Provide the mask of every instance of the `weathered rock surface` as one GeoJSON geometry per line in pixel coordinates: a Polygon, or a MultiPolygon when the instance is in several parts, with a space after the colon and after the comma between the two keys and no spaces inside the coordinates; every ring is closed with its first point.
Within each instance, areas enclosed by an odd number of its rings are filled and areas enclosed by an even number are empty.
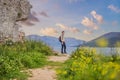
{"type": "Polygon", "coordinates": [[[23,21],[21,20],[27,19],[28,16],[30,12],[31,7],[32,7],[28,1],[26,0],[0,0],[0,38],[5,38],[6,36],[12,38],[13,41],[17,41],[18,40],[18,36],[19,30],[20,25],[17,24],[18,21],[23,21]]]}

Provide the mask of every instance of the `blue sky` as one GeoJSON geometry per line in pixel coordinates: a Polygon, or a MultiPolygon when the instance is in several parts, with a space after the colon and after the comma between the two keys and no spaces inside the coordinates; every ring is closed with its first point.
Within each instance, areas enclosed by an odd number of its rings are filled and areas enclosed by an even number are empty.
{"type": "Polygon", "coordinates": [[[71,37],[79,39],[88,41],[93,39],[103,34],[110,32],[120,32],[120,4],[119,6],[120,0],[29,0],[32,6],[31,12],[31,16],[30,17],[27,21],[22,24],[22,30],[25,31],[26,35],[35,34],[42,36],[51,36],[58,37],[63,29],[65,32],[65,36],[67,37],[71,37]]]}

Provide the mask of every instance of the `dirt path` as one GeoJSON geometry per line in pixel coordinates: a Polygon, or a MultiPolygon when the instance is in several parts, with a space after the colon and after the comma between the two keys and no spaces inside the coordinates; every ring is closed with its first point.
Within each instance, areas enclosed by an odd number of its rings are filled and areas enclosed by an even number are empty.
{"type": "MultiPolygon", "coordinates": [[[[35,69],[31,69],[29,70],[31,74],[31,76],[27,79],[30,80],[56,80],[56,75],[55,68],[51,66],[44,66],[46,67],[35,69]]],[[[58,56],[50,56],[48,57],[48,61],[58,62],[62,62],[66,61],[69,57],[69,55],[60,55],[58,56]]]]}

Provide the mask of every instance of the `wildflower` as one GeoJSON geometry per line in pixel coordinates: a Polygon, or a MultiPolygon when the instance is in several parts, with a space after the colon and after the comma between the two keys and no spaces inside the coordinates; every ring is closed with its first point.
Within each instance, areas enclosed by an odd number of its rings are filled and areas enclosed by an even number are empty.
{"type": "Polygon", "coordinates": [[[67,71],[63,71],[62,74],[65,74],[63,75],[67,74],[67,71]]]}
{"type": "Polygon", "coordinates": [[[96,44],[101,47],[106,47],[108,44],[108,40],[106,38],[102,38],[98,40],[97,39],[96,44]]]}
{"type": "Polygon", "coordinates": [[[74,60],[73,65],[77,65],[77,62],[75,61],[74,60]]]}
{"type": "Polygon", "coordinates": [[[71,71],[74,71],[74,68],[73,67],[69,69],[73,70],[71,71]]]}
{"type": "Polygon", "coordinates": [[[114,79],[116,77],[116,73],[114,72],[112,72],[112,74],[110,76],[111,79],[114,79]]]}
{"type": "Polygon", "coordinates": [[[60,74],[63,72],[61,70],[57,70],[57,73],[60,74]]]}
{"type": "Polygon", "coordinates": [[[77,58],[77,56],[74,57],[77,58]]]}
{"type": "Polygon", "coordinates": [[[103,69],[101,74],[103,75],[107,74],[107,70],[104,69],[104,71],[103,69]]]}

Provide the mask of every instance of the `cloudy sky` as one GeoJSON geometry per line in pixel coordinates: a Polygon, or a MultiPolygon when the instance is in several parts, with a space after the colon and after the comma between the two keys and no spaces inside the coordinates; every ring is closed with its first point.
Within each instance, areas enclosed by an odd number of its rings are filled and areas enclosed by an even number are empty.
{"type": "Polygon", "coordinates": [[[110,32],[120,32],[120,4],[119,6],[120,0],[29,0],[32,6],[31,13],[28,20],[24,22],[22,22],[22,30],[25,31],[26,35],[35,34],[42,36],[51,36],[58,37],[60,34],[63,29],[65,32],[65,36],[68,37],[72,37],[74,38],[88,41],[93,39],[103,34],[110,32]]]}

